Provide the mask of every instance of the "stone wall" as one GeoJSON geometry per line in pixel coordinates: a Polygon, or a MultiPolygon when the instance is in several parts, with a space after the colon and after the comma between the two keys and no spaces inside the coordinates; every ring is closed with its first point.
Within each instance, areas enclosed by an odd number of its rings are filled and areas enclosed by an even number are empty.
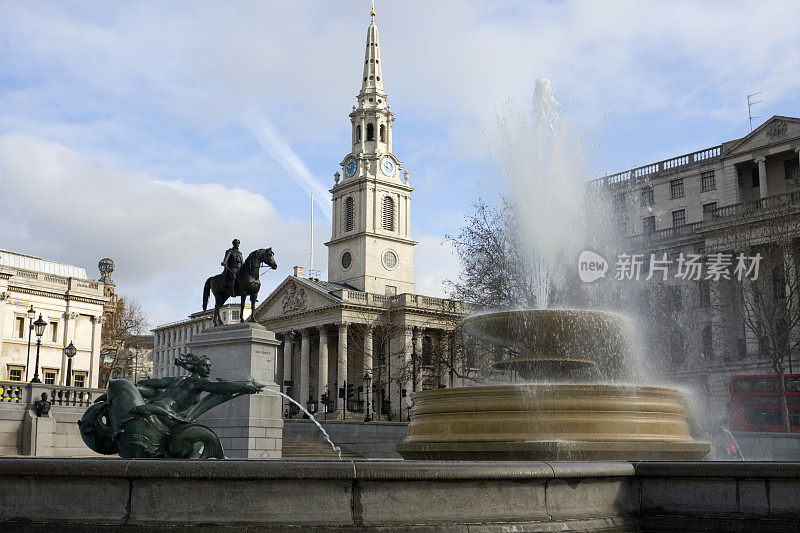
{"type": "Polygon", "coordinates": [[[77,422],[96,397],[105,391],[98,389],[82,389],[40,384],[18,384],[9,387],[7,382],[1,382],[0,386],[4,392],[0,400],[0,456],[10,456],[25,455],[44,457],[98,457],[99,455],[87,447],[81,438],[77,422]],[[34,411],[33,402],[41,398],[41,393],[46,393],[52,405],[47,417],[37,417],[34,411]]]}
{"type": "Polygon", "coordinates": [[[75,531],[204,526],[211,529],[282,531],[291,526],[298,530],[465,531],[796,531],[800,513],[800,463],[658,463],[470,462],[237,460],[215,461],[0,458],[0,522],[3,526],[54,527],[60,531],[67,522],[75,531]]]}
{"type": "MultiPolygon", "coordinates": [[[[396,450],[396,445],[405,439],[407,428],[407,422],[370,422],[346,421],[320,421],[334,443],[346,450],[367,458],[378,458],[385,459],[392,458],[401,459],[396,450]]],[[[284,420],[283,440],[287,442],[325,442],[325,438],[315,424],[309,420],[284,420]]]]}

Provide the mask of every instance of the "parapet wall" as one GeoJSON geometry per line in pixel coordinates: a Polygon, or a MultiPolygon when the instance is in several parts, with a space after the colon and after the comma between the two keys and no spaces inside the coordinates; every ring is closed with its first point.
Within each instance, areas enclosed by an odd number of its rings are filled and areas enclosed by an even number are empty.
{"type": "Polygon", "coordinates": [[[612,463],[341,461],[237,460],[211,461],[91,459],[0,459],[0,524],[9,525],[25,521],[31,526],[70,526],[80,530],[107,530],[149,527],[202,526],[217,529],[276,531],[289,527],[346,530],[549,531],[627,531],[744,530],[795,531],[800,515],[800,463],[612,463]]]}

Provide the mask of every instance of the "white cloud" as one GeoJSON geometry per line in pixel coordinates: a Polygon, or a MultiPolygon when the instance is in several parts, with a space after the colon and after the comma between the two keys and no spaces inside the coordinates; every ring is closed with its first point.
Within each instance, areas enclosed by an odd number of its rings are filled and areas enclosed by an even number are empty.
{"type": "Polygon", "coordinates": [[[115,260],[117,267],[114,277],[120,290],[144,304],[152,324],[178,319],[200,308],[203,283],[206,277],[219,273],[222,255],[234,237],[240,238],[245,253],[257,248],[273,247],[279,266],[279,271],[265,270],[261,295],[265,296],[290,268],[305,257],[305,247],[295,236],[307,233],[306,226],[278,212],[270,201],[258,194],[217,184],[195,184],[159,179],[140,173],[109,167],[88,159],[62,145],[18,134],[0,135],[0,233],[3,247],[83,266],[92,273],[95,260],[108,256],[115,260]]]}
{"type": "Polygon", "coordinates": [[[459,268],[458,259],[452,246],[441,237],[429,235],[424,235],[419,238],[419,243],[415,248],[415,276],[417,293],[429,296],[442,297],[447,296],[444,280],[449,279],[454,280],[458,278],[459,268]]]}

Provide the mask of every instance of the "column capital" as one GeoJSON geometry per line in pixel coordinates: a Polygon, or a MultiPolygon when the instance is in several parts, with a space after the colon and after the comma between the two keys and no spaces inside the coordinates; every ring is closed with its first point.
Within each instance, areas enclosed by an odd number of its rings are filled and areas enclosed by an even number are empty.
{"type": "Polygon", "coordinates": [[[306,339],[308,338],[310,334],[311,328],[304,328],[300,331],[302,339],[306,339]]]}
{"type": "Polygon", "coordinates": [[[766,160],[765,156],[761,155],[754,158],[754,162],[758,164],[760,163],[764,163],[766,160]]]}
{"type": "Polygon", "coordinates": [[[343,329],[346,330],[350,324],[347,322],[342,322],[338,324],[339,329],[343,329]]]}
{"type": "Polygon", "coordinates": [[[800,154],[800,146],[799,146],[795,148],[794,147],[794,152],[800,154]]]}
{"type": "Polygon", "coordinates": [[[320,334],[324,334],[327,335],[327,331],[328,325],[326,324],[322,324],[324,325],[320,325],[316,326],[316,327],[320,334]]]}

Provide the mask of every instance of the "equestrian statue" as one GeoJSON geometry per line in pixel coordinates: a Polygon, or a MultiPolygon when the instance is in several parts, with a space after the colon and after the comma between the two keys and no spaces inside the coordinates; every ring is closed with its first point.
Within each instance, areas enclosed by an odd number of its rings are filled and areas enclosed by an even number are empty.
{"type": "Polygon", "coordinates": [[[190,375],[141,380],[135,384],[125,379],[110,379],[106,394],[101,395],[85,412],[78,424],[84,443],[95,452],[108,455],[116,454],[124,458],[141,458],[224,459],[224,452],[218,436],[209,428],[194,421],[198,416],[216,406],[240,396],[260,392],[265,386],[254,381],[228,381],[219,379],[215,382],[208,380],[211,368],[208,357],[187,353],[179,356],[174,363],[190,372],[190,375]]]}
{"type": "Polygon", "coordinates": [[[208,278],[205,284],[203,294],[203,311],[206,311],[210,294],[213,293],[215,298],[213,324],[214,326],[221,325],[220,309],[230,297],[241,296],[240,313],[240,321],[244,322],[245,297],[250,296],[251,306],[250,321],[254,321],[255,305],[261,284],[259,278],[259,269],[263,263],[275,270],[277,265],[271,248],[255,250],[243,261],[242,254],[239,250],[240,240],[234,239],[231,248],[226,251],[222,264],[224,269],[221,274],[208,278]]]}

